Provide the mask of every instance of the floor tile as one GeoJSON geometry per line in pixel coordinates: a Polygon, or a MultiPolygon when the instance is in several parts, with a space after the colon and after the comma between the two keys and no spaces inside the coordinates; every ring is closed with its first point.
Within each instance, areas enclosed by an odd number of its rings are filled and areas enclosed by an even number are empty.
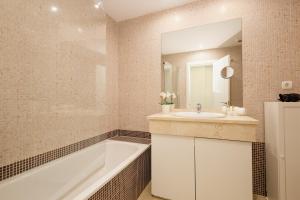
{"type": "Polygon", "coordinates": [[[163,200],[163,199],[155,197],[154,198],[151,194],[151,183],[148,184],[148,185],[144,190],[138,199],[139,200],[163,200]]]}

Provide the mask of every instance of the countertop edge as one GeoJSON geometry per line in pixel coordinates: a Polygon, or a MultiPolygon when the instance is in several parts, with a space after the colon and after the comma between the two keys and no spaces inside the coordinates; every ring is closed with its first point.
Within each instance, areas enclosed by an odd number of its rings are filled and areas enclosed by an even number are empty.
{"type": "Polygon", "coordinates": [[[259,121],[255,119],[248,116],[238,116],[221,118],[205,119],[200,119],[189,117],[181,117],[169,115],[161,114],[155,114],[153,115],[147,116],[147,120],[152,121],[176,121],[187,122],[204,123],[208,123],[227,124],[237,124],[254,125],[258,125],[259,121]],[[247,117],[247,119],[240,119],[243,118],[244,118],[247,117]],[[238,119],[239,117],[241,118],[239,119],[238,119]]]}

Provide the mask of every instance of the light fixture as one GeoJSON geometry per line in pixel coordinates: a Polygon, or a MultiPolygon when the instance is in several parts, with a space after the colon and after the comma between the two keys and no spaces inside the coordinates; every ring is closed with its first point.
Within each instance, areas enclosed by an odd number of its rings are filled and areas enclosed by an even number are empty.
{"type": "Polygon", "coordinates": [[[96,9],[103,8],[103,0],[97,0],[97,1],[94,5],[94,6],[96,9]]]}
{"type": "Polygon", "coordinates": [[[58,11],[58,7],[54,6],[51,6],[50,8],[51,12],[57,12],[58,11]]]}

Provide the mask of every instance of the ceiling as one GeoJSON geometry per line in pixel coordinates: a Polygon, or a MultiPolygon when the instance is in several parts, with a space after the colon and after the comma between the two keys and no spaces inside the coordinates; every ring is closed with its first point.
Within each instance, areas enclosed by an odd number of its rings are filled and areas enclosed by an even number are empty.
{"type": "Polygon", "coordinates": [[[209,49],[229,47],[242,45],[238,40],[242,40],[242,23],[241,19],[234,19],[228,21],[210,24],[200,26],[173,32],[166,33],[162,35],[162,53],[163,55],[194,51],[204,50],[209,49]]]}
{"type": "Polygon", "coordinates": [[[197,0],[104,0],[104,9],[107,14],[115,20],[119,22],[122,21],[145,15],[156,12],[186,4],[197,0]]]}

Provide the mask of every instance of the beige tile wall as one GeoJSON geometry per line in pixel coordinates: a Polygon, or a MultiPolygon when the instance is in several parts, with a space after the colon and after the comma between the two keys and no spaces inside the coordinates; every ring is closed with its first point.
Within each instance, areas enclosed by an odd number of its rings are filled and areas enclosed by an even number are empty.
{"type": "Polygon", "coordinates": [[[260,120],[258,140],[264,141],[263,120],[263,102],[276,100],[278,92],[283,92],[280,87],[282,80],[292,80],[294,84],[293,92],[300,92],[300,1],[296,0],[200,0],[194,3],[177,8],[153,14],[120,23],[120,33],[119,41],[120,49],[119,84],[120,128],[130,130],[149,130],[145,116],[160,111],[159,100],[159,93],[161,89],[161,33],[230,19],[243,17],[243,85],[244,105],[250,115],[260,120]]]}
{"type": "Polygon", "coordinates": [[[0,91],[0,167],[7,164],[95,136],[118,128],[118,81],[114,81],[118,75],[118,29],[117,24],[103,14],[103,12],[94,8],[94,1],[78,0],[74,1],[64,0],[30,0],[25,2],[21,0],[0,0],[0,91]],[[51,12],[51,6],[57,6],[57,12],[51,12]]]}

